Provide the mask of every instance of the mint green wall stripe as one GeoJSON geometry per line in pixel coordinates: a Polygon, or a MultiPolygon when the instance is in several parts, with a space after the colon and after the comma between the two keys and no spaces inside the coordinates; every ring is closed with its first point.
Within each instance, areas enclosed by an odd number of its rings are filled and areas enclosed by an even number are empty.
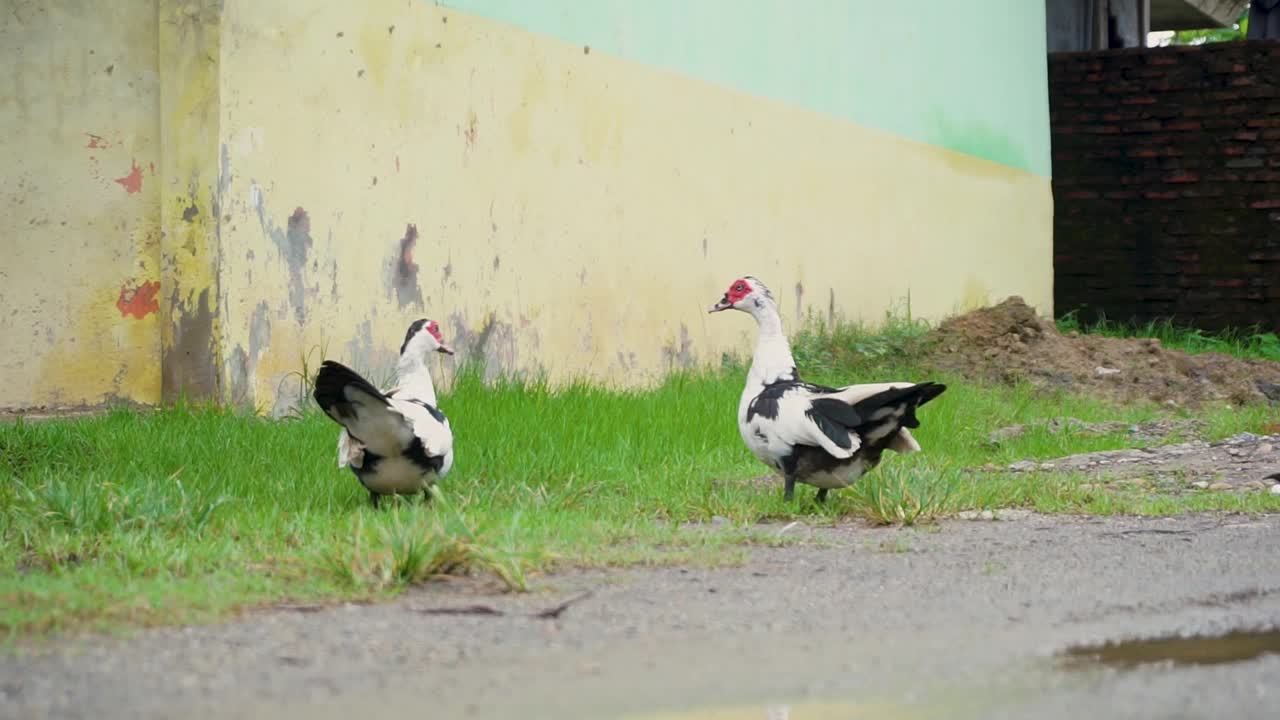
{"type": "Polygon", "coordinates": [[[441,0],[449,7],[650,65],[832,115],[920,141],[952,149],[1045,176],[1051,175],[1044,2],[1037,0],[527,0],[441,0]]]}

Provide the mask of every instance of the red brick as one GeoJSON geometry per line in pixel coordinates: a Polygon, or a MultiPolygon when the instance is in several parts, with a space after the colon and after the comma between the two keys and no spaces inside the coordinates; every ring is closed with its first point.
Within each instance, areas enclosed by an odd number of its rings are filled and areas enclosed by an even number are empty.
{"type": "Polygon", "coordinates": [[[1245,280],[1241,278],[1230,278],[1228,279],[1214,280],[1210,283],[1213,287],[1232,288],[1238,288],[1245,287],[1245,280]]]}
{"type": "Polygon", "coordinates": [[[1187,172],[1164,176],[1163,181],[1167,183],[1179,184],[1184,183],[1192,183],[1199,182],[1200,178],[1197,174],[1187,172]]]}
{"type": "Polygon", "coordinates": [[[1139,121],[1128,123],[1124,127],[1125,132],[1140,132],[1144,133],[1157,132],[1161,130],[1163,126],[1159,121],[1151,120],[1139,121]]]}
{"type": "Polygon", "coordinates": [[[1202,129],[1202,125],[1199,121],[1183,120],[1175,120],[1164,123],[1164,128],[1173,131],[1189,131],[1193,130],[1197,131],[1202,129]]]}
{"type": "Polygon", "coordinates": [[[1261,200],[1250,203],[1250,207],[1254,209],[1280,209],[1280,199],[1270,199],[1268,200],[1261,200]]]}
{"type": "Polygon", "coordinates": [[[1149,105],[1157,103],[1157,99],[1151,96],[1137,95],[1122,98],[1121,103],[1125,105],[1149,105]]]}
{"type": "Polygon", "coordinates": [[[1099,194],[1095,191],[1077,190],[1075,191],[1071,191],[1065,194],[1066,199],[1080,200],[1097,199],[1099,194]]]}

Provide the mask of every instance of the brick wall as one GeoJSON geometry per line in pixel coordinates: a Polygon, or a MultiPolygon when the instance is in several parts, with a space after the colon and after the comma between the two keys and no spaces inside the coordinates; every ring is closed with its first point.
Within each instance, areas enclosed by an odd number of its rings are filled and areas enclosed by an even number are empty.
{"type": "Polygon", "coordinates": [[[1050,76],[1055,214],[1055,308],[1060,314],[1077,308],[1087,320],[1102,312],[1112,320],[1168,318],[1208,329],[1257,324],[1280,331],[1280,42],[1255,41],[1172,48],[1138,49],[1050,55],[1050,76]]]}

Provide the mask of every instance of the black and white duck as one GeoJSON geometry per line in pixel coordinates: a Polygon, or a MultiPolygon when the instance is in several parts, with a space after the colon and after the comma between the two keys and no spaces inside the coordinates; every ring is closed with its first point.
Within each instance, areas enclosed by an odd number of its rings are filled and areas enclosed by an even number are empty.
{"type": "Polygon", "coordinates": [[[917,409],[946,390],[943,384],[898,382],[850,385],[834,389],[801,380],[782,323],[778,306],[768,288],[756,277],[746,276],[733,282],[721,300],[709,309],[712,313],[732,309],[750,314],[758,324],[758,336],[752,362],[738,410],[738,426],[744,442],[759,460],[783,474],[785,482],[784,499],[792,500],[796,482],[817,487],[816,501],[825,502],[830,489],[849,487],[878,464],[885,449],[904,454],[922,449],[909,430],[918,426],[917,409]]]}
{"type": "Polygon", "coordinates": [[[379,390],[356,372],[338,362],[327,360],[322,363],[314,382],[314,398],[325,413],[342,427],[338,440],[338,467],[349,467],[369,493],[371,502],[376,508],[382,495],[423,493],[426,499],[430,499],[430,487],[449,472],[453,462],[453,436],[448,420],[439,407],[427,360],[434,352],[453,354],[453,349],[443,341],[437,322],[420,318],[410,326],[400,350],[397,372],[398,385],[384,392],[379,390]]]}

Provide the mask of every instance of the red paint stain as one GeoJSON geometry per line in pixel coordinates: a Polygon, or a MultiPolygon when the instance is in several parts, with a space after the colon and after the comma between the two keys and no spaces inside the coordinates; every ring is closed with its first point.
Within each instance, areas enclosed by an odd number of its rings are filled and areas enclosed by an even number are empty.
{"type": "Polygon", "coordinates": [[[399,172],[400,170],[400,160],[398,155],[396,156],[395,157],[395,163],[396,171],[399,172]]]}
{"type": "Polygon", "coordinates": [[[103,137],[90,133],[85,133],[89,140],[86,146],[88,148],[106,148],[110,145],[105,141],[103,137]]]}
{"type": "Polygon", "coordinates": [[[142,187],[142,172],[135,159],[131,164],[131,171],[127,176],[115,179],[114,181],[124,187],[127,193],[132,194],[140,192],[142,187]]]}
{"type": "Polygon", "coordinates": [[[149,163],[149,169],[150,173],[154,176],[156,171],[154,163],[149,163]]]}
{"type": "Polygon", "coordinates": [[[147,281],[136,287],[131,287],[129,281],[122,285],[116,304],[122,316],[132,316],[137,319],[141,319],[150,314],[158,312],[159,306],[156,297],[160,288],[159,281],[147,281]]]}

